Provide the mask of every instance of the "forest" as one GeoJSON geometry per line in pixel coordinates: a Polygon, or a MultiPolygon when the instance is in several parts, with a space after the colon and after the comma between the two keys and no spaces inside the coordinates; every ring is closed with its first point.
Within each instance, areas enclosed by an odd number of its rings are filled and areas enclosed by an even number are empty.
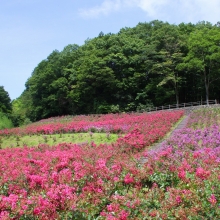
{"type": "Polygon", "coordinates": [[[15,126],[38,120],[55,116],[89,114],[99,114],[123,112],[142,111],[150,106],[158,106],[170,104],[215,99],[220,101],[220,22],[214,25],[209,22],[202,21],[195,24],[189,23],[171,24],[161,21],[155,20],[150,22],[140,23],[132,28],[128,27],[122,28],[117,34],[100,32],[97,37],[85,40],[84,45],[68,44],[62,51],[54,50],[47,58],[42,60],[35,68],[26,82],[24,92],[15,100],[11,101],[3,87],[0,88],[0,110],[10,117],[15,126]],[[1,90],[9,98],[5,101],[1,96],[1,90]]]}

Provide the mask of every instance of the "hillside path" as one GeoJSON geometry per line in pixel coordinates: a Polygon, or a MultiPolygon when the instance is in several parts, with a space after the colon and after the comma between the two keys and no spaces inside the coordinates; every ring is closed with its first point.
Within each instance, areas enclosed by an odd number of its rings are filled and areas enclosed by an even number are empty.
{"type": "MultiPolygon", "coordinates": [[[[168,139],[172,138],[172,136],[174,136],[176,132],[177,132],[182,129],[185,128],[188,120],[189,116],[185,114],[183,118],[179,124],[169,133],[170,134],[164,137],[166,138],[163,138],[160,142],[156,143],[152,146],[150,147],[148,152],[158,150],[164,145],[165,145],[168,139]]],[[[147,158],[142,158],[141,161],[141,163],[143,163],[147,162],[147,158]]]]}

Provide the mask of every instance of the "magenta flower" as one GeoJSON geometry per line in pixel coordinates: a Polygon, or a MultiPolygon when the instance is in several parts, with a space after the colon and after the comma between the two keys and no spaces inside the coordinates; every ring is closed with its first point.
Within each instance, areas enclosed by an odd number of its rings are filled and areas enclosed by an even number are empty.
{"type": "Polygon", "coordinates": [[[214,194],[211,194],[210,198],[208,200],[211,204],[213,207],[217,202],[216,198],[214,194]]]}
{"type": "Polygon", "coordinates": [[[134,183],[134,179],[130,174],[126,174],[125,179],[124,177],[124,182],[127,184],[134,183]]]}
{"type": "Polygon", "coordinates": [[[105,167],[106,167],[106,160],[101,158],[100,160],[99,158],[96,164],[96,167],[101,169],[105,167]]]}
{"type": "Polygon", "coordinates": [[[127,220],[127,219],[129,215],[129,213],[124,210],[122,210],[120,214],[120,220],[127,220]]]}
{"type": "Polygon", "coordinates": [[[41,212],[40,207],[39,209],[38,207],[34,209],[33,212],[34,215],[39,215],[41,212]]]}
{"type": "Polygon", "coordinates": [[[186,178],[186,172],[184,170],[180,170],[178,174],[178,177],[183,180],[187,179],[186,178]]]}
{"type": "Polygon", "coordinates": [[[10,219],[10,215],[9,212],[5,211],[0,211],[0,219],[2,220],[6,220],[10,219]]]}
{"type": "Polygon", "coordinates": [[[119,178],[117,177],[115,177],[113,178],[114,182],[118,182],[119,180],[119,178]]]}
{"type": "Polygon", "coordinates": [[[119,211],[120,207],[120,205],[118,204],[113,203],[108,205],[107,206],[107,211],[110,212],[115,212],[119,211]]]}
{"type": "Polygon", "coordinates": [[[178,196],[176,197],[176,201],[179,205],[182,201],[182,200],[180,196],[178,196]]]}
{"type": "Polygon", "coordinates": [[[207,179],[210,175],[210,171],[207,171],[202,168],[203,167],[198,167],[196,170],[196,176],[203,180],[207,179]]]}

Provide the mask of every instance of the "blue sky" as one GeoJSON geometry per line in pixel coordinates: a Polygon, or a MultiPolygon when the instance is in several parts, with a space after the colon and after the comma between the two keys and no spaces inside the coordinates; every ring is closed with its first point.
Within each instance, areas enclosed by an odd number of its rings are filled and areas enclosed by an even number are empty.
{"type": "Polygon", "coordinates": [[[168,22],[172,24],[178,24],[182,22],[188,23],[189,22],[196,23],[200,21],[208,21],[215,25],[220,19],[220,0],[86,0],[4,0],[0,0],[0,86],[4,86],[9,95],[12,100],[20,96],[25,88],[25,83],[39,62],[46,58],[52,51],[56,49],[60,51],[69,44],[75,44],[82,45],[86,39],[96,37],[101,31],[105,33],[117,33],[121,28],[128,27],[134,27],[140,22],[149,22],[156,19],[168,22]]]}

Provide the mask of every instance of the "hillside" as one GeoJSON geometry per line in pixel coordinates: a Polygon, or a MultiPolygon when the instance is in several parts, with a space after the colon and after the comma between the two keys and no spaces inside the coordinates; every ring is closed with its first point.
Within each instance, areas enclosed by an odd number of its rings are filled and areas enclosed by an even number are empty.
{"type": "Polygon", "coordinates": [[[101,33],[95,38],[86,40],[82,46],[74,44],[67,45],[62,51],[55,50],[37,65],[26,83],[26,89],[20,97],[13,102],[14,113],[18,119],[17,124],[28,118],[32,121],[36,121],[45,118],[64,115],[111,113],[136,111],[140,109],[145,109],[150,106],[155,106],[212,99],[220,100],[219,79],[220,66],[219,62],[220,56],[219,42],[220,36],[220,29],[218,25],[213,25],[208,22],[200,22],[196,24],[184,23],[177,25],[155,20],[147,23],[139,23],[133,28],[123,28],[116,34],[111,33],[107,34],[101,33]]]}
{"type": "MultiPolygon", "coordinates": [[[[1,174],[0,181],[0,219],[7,219],[15,218],[22,219],[153,219],[157,218],[164,219],[220,219],[219,207],[220,197],[219,179],[220,175],[219,163],[220,153],[220,108],[205,108],[192,112],[189,116],[185,126],[175,131],[175,135],[168,136],[160,148],[154,148],[154,144],[161,141],[183,117],[183,111],[164,111],[152,113],[118,114],[65,117],[59,117],[42,120],[24,127],[2,130],[0,134],[1,138],[8,139],[13,136],[18,137],[38,135],[40,137],[53,135],[57,133],[61,135],[75,135],[83,133],[104,134],[109,137],[114,134],[118,135],[117,139],[110,143],[95,144],[95,142],[75,143],[55,143],[51,146],[46,143],[31,147],[12,147],[1,149],[0,160],[0,170],[1,174]]],[[[89,141],[93,136],[87,137],[89,141]]]]}

